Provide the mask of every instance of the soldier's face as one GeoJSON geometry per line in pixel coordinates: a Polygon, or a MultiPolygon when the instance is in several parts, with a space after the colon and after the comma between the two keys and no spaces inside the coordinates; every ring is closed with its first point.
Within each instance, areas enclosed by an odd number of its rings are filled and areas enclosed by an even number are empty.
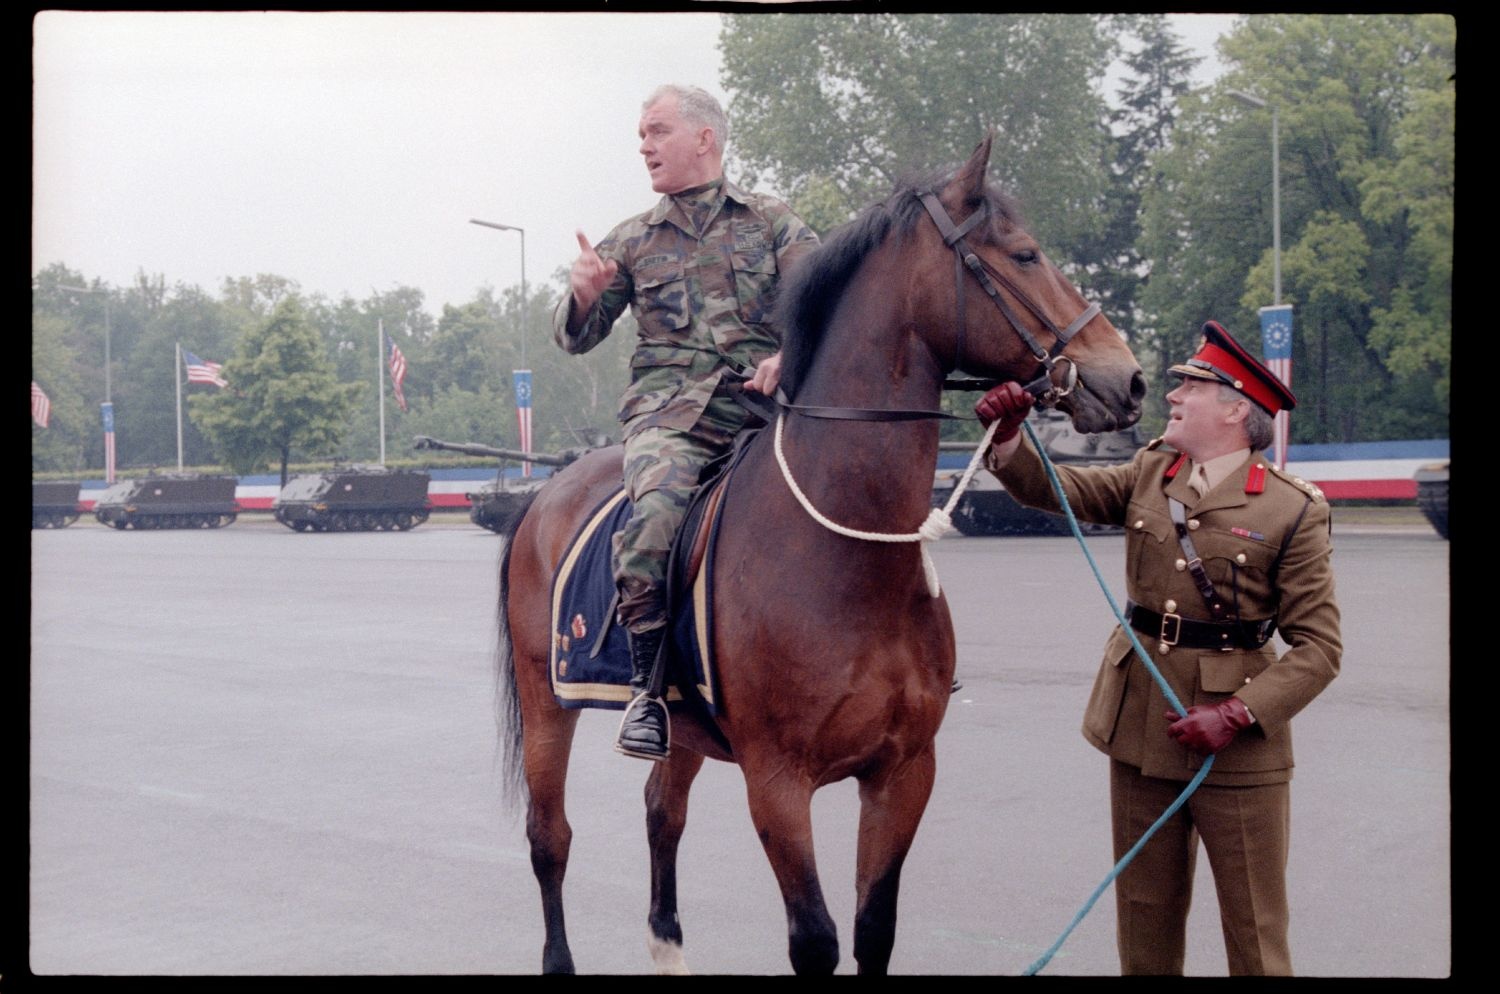
{"type": "Polygon", "coordinates": [[[1225,448],[1226,443],[1238,440],[1233,428],[1237,420],[1235,416],[1239,401],[1224,401],[1218,382],[1184,376],[1180,385],[1166,395],[1170,410],[1163,438],[1167,444],[1199,461],[1232,451],[1235,445],[1225,448]]]}
{"type": "Polygon", "coordinates": [[[711,171],[711,158],[708,154],[707,129],[696,127],[680,116],[677,97],[667,96],[648,107],[640,119],[639,130],[641,141],[639,150],[643,157],[655,192],[673,194],[716,178],[716,174],[704,175],[705,171],[711,171]]]}

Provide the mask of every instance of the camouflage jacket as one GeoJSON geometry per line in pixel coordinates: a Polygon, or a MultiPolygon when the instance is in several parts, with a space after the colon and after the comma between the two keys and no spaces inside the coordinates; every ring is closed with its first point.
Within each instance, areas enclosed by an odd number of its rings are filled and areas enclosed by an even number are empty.
{"type": "Polygon", "coordinates": [[[720,186],[718,203],[701,238],[675,198],[665,194],[653,209],[619,224],[595,249],[602,259],[617,261],[618,275],[586,315],[578,315],[568,293],[553,313],[554,338],[567,353],[584,353],[604,339],[628,304],[639,325],[639,339],[632,361],[631,384],[624,393],[618,415],[629,433],[651,426],[690,430],[702,414],[727,368],[746,373],[780,348],[780,334],[769,323],[779,281],[793,263],[817,246],[817,236],[784,203],[767,195],[746,193],[725,179],[720,186]]]}
{"type": "MultiPolygon", "coordinates": [[[[1126,531],[1126,584],[1130,599],[1152,611],[1205,621],[1210,615],[1186,568],[1168,503],[1173,497],[1185,504],[1192,541],[1219,596],[1246,622],[1276,617],[1279,637],[1289,647],[1279,656],[1272,641],[1257,649],[1162,648],[1159,637],[1137,632],[1137,638],[1185,707],[1216,703],[1238,695],[1257,720],[1217,754],[1206,783],[1222,785],[1263,784],[1290,780],[1293,764],[1291,721],[1340,671],[1342,641],[1331,559],[1330,510],[1320,489],[1281,472],[1259,451],[1201,498],[1190,489],[1186,474],[1171,471],[1179,455],[1156,440],[1128,463],[1109,467],[1056,467],[1070,505],[1081,520],[1122,525],[1126,531]]],[[[1140,662],[1124,629],[1114,628],[1085,713],[1083,734],[1095,747],[1153,777],[1186,782],[1196,773],[1203,760],[1167,736],[1167,699],[1140,662]]],[[[997,474],[1009,494],[1023,504],[1053,511],[1061,509],[1038,456],[1028,440],[997,474]]]]}

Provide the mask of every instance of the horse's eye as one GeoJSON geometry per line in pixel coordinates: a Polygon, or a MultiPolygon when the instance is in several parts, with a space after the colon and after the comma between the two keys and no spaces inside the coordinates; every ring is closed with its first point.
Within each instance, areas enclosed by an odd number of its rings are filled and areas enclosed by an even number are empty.
{"type": "Polygon", "coordinates": [[[1027,266],[1035,264],[1039,258],[1038,252],[1034,249],[1028,249],[1012,253],[1011,257],[1018,265],[1027,266]]]}

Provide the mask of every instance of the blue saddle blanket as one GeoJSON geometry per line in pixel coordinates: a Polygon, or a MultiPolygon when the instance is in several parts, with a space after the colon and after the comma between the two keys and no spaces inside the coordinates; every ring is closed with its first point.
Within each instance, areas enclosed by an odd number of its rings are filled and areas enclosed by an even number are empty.
{"type": "MultiPolygon", "coordinates": [[[[550,679],[555,699],[564,708],[624,709],[633,695],[629,687],[631,669],[627,632],[614,620],[615,588],[612,572],[612,537],[630,518],[634,508],[622,488],[596,508],[571,542],[553,579],[551,603],[552,643],[550,659],[550,679]]],[[[685,694],[679,684],[686,681],[688,692],[701,698],[711,715],[717,713],[709,635],[709,554],[671,621],[671,636],[666,647],[668,668],[667,703],[682,703],[685,694]]]]}

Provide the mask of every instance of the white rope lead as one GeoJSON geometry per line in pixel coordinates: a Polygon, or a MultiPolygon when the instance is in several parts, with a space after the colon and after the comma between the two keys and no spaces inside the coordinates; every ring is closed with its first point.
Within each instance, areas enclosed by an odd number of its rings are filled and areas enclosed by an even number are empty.
{"type": "MultiPolygon", "coordinates": [[[[989,446],[998,422],[992,423],[986,431],[958,484],[943,508],[933,508],[917,531],[910,533],[890,533],[861,531],[843,526],[829,519],[817,510],[795,481],[783,451],[782,438],[784,414],[778,414],[774,437],[774,452],[790,490],[810,517],[827,529],[843,536],[860,540],[882,542],[927,542],[943,538],[952,528],[951,513],[969,485],[989,446]]],[[[940,593],[940,586],[935,567],[924,543],[921,549],[923,570],[930,595],[935,599],[940,593]]]]}

